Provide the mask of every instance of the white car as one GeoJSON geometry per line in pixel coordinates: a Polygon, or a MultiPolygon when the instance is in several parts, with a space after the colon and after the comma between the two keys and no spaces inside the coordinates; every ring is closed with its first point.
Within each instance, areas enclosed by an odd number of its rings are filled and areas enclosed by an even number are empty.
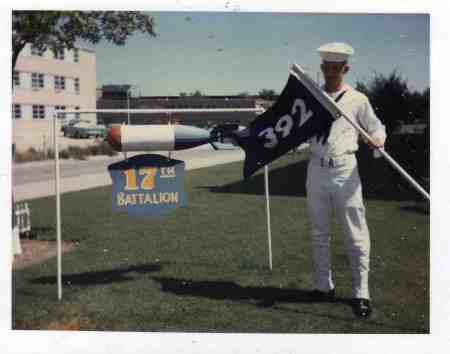
{"type": "Polygon", "coordinates": [[[71,125],[67,125],[63,131],[64,136],[77,138],[102,137],[102,138],[106,136],[106,129],[105,125],[94,124],[89,121],[81,120],[76,123],[71,125]]]}

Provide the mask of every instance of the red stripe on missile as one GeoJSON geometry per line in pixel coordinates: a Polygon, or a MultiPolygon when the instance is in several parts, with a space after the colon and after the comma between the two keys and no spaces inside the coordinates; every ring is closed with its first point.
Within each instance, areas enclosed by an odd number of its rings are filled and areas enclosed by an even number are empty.
{"type": "Polygon", "coordinates": [[[113,149],[117,151],[121,151],[122,150],[121,131],[121,126],[113,126],[108,130],[107,139],[106,139],[113,149]]]}

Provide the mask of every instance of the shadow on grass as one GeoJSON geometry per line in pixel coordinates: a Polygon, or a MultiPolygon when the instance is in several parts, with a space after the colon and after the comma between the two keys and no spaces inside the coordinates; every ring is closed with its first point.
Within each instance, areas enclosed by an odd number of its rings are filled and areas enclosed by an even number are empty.
{"type": "MultiPolygon", "coordinates": [[[[151,277],[151,279],[161,284],[161,291],[168,292],[180,296],[187,296],[202,297],[217,300],[246,301],[256,301],[255,305],[262,308],[270,308],[284,312],[293,312],[299,314],[306,314],[327,319],[351,323],[355,323],[355,318],[351,317],[341,317],[327,313],[319,313],[315,312],[283,307],[280,303],[295,303],[312,304],[318,302],[312,298],[313,294],[312,290],[292,289],[284,289],[272,287],[244,287],[229,281],[196,281],[165,277],[151,277]]],[[[343,304],[351,309],[353,303],[351,298],[336,297],[333,301],[329,303],[343,304]]],[[[385,323],[371,319],[364,319],[363,322],[374,326],[380,327],[380,333],[387,328],[385,323]]],[[[393,331],[410,331],[410,328],[393,328],[392,325],[389,329],[393,331]]]]}
{"type": "MultiPolygon", "coordinates": [[[[252,300],[257,301],[257,306],[266,307],[271,307],[277,302],[310,303],[317,302],[312,299],[312,291],[297,289],[284,289],[272,287],[242,287],[234,282],[226,281],[195,281],[182,279],[159,277],[152,277],[152,279],[160,283],[163,291],[172,293],[178,295],[182,295],[204,297],[219,300],[252,300]]],[[[335,298],[334,302],[341,303],[351,306],[351,299],[341,298],[335,298]]]]}
{"type": "MultiPolygon", "coordinates": [[[[162,269],[160,265],[152,264],[145,264],[141,265],[133,266],[123,268],[119,268],[111,270],[73,274],[67,274],[62,276],[62,281],[63,285],[100,285],[119,282],[123,282],[135,280],[131,273],[135,273],[144,274],[154,272],[158,272],[162,269]]],[[[41,284],[45,285],[56,284],[57,280],[55,276],[46,276],[30,280],[32,284],[41,284]]]]}
{"type": "MultiPolygon", "coordinates": [[[[306,187],[305,189],[307,161],[303,160],[277,169],[271,169],[269,175],[269,189],[271,195],[288,196],[306,196],[306,187]]],[[[264,173],[259,173],[246,180],[241,180],[222,186],[201,186],[197,187],[207,189],[214,193],[225,193],[248,194],[263,195],[265,194],[264,185],[264,173]]]]}
{"type": "Polygon", "coordinates": [[[415,204],[402,206],[401,209],[405,211],[412,212],[420,214],[429,215],[430,213],[429,204],[427,203],[417,203],[415,204]]]}
{"type": "MultiPolygon", "coordinates": [[[[419,193],[408,184],[400,174],[391,167],[385,159],[375,159],[368,154],[370,153],[363,149],[358,154],[358,168],[362,183],[364,198],[371,200],[402,201],[418,201],[423,199],[419,193]]],[[[306,180],[308,160],[301,160],[291,164],[277,168],[271,169],[269,175],[269,186],[270,194],[274,196],[289,196],[306,197],[306,180]]],[[[246,180],[241,180],[222,186],[199,186],[199,188],[207,189],[214,193],[226,193],[247,194],[264,195],[264,173],[259,173],[246,180]]]]}

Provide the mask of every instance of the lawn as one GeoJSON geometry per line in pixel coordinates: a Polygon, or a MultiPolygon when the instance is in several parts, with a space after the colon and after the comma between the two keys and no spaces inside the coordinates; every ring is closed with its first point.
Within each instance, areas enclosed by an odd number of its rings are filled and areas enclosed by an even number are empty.
{"type": "MultiPolygon", "coordinates": [[[[273,272],[268,269],[268,255],[263,174],[259,173],[246,182],[242,181],[242,162],[188,171],[184,182],[189,205],[161,218],[139,218],[111,212],[111,186],[62,195],[62,239],[80,241],[74,250],[63,255],[63,300],[57,302],[56,259],[14,272],[13,329],[79,329],[83,330],[308,333],[429,333],[429,213],[420,203],[404,193],[381,193],[380,183],[374,184],[373,172],[361,172],[367,192],[366,205],[372,240],[371,269],[371,290],[375,309],[370,320],[355,319],[348,301],[351,294],[350,271],[340,227],[334,224],[333,259],[338,300],[334,303],[310,303],[307,296],[312,287],[309,222],[307,217],[304,184],[306,160],[303,154],[291,154],[272,163],[270,178],[272,226],[273,272]]],[[[55,239],[55,218],[54,197],[30,201],[33,227],[40,239],[55,239]]],[[[384,165],[378,165],[366,171],[381,171],[384,165]]]]}

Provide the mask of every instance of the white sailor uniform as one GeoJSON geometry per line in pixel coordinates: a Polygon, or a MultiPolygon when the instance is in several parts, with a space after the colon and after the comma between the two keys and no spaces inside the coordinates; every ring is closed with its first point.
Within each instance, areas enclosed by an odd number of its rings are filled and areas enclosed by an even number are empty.
{"type": "MultiPolygon", "coordinates": [[[[351,264],[353,298],[370,299],[368,280],[369,274],[370,238],[365,215],[365,209],[362,196],[362,190],[355,153],[358,149],[358,132],[343,118],[339,118],[332,125],[327,143],[322,144],[314,138],[310,140],[311,157],[309,162],[306,186],[308,207],[312,226],[312,240],[314,275],[314,282],[316,289],[326,292],[334,288],[330,262],[331,220],[331,215],[333,208],[344,230],[346,245],[351,264]]],[[[333,99],[338,97],[342,92],[346,91],[337,104],[349,118],[353,119],[372,136],[379,137],[384,141],[386,137],[385,128],[376,116],[366,96],[347,85],[343,85],[341,90],[330,95],[333,99]]]]}

